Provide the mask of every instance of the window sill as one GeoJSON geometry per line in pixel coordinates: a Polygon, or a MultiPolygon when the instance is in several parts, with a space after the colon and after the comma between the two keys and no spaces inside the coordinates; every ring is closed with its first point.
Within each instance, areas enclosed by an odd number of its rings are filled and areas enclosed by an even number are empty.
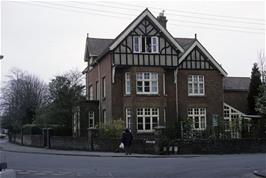
{"type": "Polygon", "coordinates": [[[137,133],[141,133],[139,134],[144,133],[154,133],[154,130],[137,130],[137,133]]]}
{"type": "Polygon", "coordinates": [[[188,94],[189,97],[206,97],[206,95],[204,93],[203,95],[199,94],[188,94]]]}
{"type": "Polygon", "coordinates": [[[158,97],[162,95],[159,94],[136,94],[137,98],[138,96],[142,97],[144,96],[151,97],[158,97]]]}

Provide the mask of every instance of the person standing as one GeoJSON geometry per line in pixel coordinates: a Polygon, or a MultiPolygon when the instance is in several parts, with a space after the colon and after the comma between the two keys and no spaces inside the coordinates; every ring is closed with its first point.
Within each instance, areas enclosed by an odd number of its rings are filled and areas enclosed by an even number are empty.
{"type": "Polygon", "coordinates": [[[124,133],[123,131],[121,142],[124,144],[125,154],[127,155],[131,154],[131,147],[133,139],[133,136],[129,129],[125,129],[124,133]]]}

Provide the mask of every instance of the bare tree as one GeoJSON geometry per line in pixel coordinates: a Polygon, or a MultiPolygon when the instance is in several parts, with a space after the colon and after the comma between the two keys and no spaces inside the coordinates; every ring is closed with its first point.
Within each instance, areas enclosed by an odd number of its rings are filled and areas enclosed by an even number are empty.
{"type": "Polygon", "coordinates": [[[264,50],[260,50],[257,54],[258,58],[258,62],[259,68],[261,72],[262,83],[265,83],[266,81],[266,70],[265,72],[266,67],[266,63],[265,54],[264,50]]]}
{"type": "Polygon", "coordinates": [[[4,87],[2,88],[1,103],[2,116],[3,120],[3,125],[7,128],[11,129],[16,130],[20,129],[22,125],[26,124],[30,124],[34,121],[37,109],[43,106],[42,105],[46,103],[48,96],[48,90],[47,85],[43,82],[37,77],[17,69],[13,69],[10,74],[6,83],[4,83],[4,87]]]}

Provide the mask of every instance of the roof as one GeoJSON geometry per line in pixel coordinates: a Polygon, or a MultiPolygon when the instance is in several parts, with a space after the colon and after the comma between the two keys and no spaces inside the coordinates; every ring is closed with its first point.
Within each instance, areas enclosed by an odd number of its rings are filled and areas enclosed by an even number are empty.
{"type": "Polygon", "coordinates": [[[237,91],[247,91],[249,90],[250,78],[248,77],[225,77],[224,80],[224,90],[237,91]]]}
{"type": "Polygon", "coordinates": [[[91,38],[87,37],[86,44],[85,60],[86,58],[87,60],[89,56],[98,56],[103,53],[104,50],[109,47],[110,44],[112,43],[113,39],[94,38],[91,38]]]}
{"type": "Polygon", "coordinates": [[[195,40],[195,38],[175,38],[175,39],[182,47],[185,51],[192,45],[195,40]]]}

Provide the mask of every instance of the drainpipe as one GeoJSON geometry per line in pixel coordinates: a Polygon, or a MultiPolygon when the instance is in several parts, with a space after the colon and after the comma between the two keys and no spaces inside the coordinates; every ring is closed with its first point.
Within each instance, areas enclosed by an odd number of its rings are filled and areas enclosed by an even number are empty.
{"type": "Polygon", "coordinates": [[[177,67],[174,72],[174,75],[176,87],[176,114],[177,124],[179,120],[178,116],[179,114],[178,101],[178,67],[177,67]]]}

